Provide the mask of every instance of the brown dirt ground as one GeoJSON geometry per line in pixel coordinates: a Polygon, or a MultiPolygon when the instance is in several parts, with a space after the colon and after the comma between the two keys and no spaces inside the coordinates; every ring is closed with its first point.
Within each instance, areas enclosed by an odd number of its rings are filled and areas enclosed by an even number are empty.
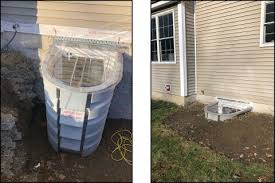
{"type": "MultiPolygon", "coordinates": [[[[91,155],[85,158],[75,154],[67,153],[56,153],[49,144],[47,137],[45,112],[43,107],[34,112],[39,115],[34,116],[34,121],[31,128],[31,132],[28,137],[24,141],[25,147],[28,155],[25,170],[26,173],[33,171],[33,167],[38,163],[41,162],[41,167],[37,173],[37,181],[57,181],[96,182],[100,181],[109,182],[130,182],[132,179],[132,166],[129,165],[122,161],[120,162],[113,161],[110,156],[112,151],[116,146],[111,142],[111,136],[116,130],[125,129],[132,130],[132,123],[128,120],[121,120],[107,119],[101,143],[96,151],[91,155]],[[64,180],[62,177],[64,175],[64,180]]],[[[19,179],[24,178],[25,174],[24,173],[18,177],[19,179]]]]}
{"type": "MultiPolygon", "coordinates": [[[[115,182],[130,182],[132,179],[132,167],[123,161],[117,162],[111,159],[110,155],[115,146],[111,141],[111,136],[116,130],[125,129],[132,131],[132,121],[120,119],[107,119],[101,143],[96,151],[91,155],[85,158],[75,154],[65,153],[56,153],[48,142],[46,124],[45,107],[43,103],[34,101],[38,98],[32,93],[35,79],[31,65],[25,65],[25,58],[17,54],[9,53],[7,54],[1,54],[1,113],[11,113],[15,115],[18,120],[16,123],[17,128],[22,132],[23,140],[16,145],[16,154],[26,154],[23,160],[24,166],[20,172],[14,172],[16,176],[7,177],[1,173],[1,182],[10,181],[18,181],[39,182],[43,181],[47,182],[52,181],[73,181],[77,182],[81,181],[90,182],[108,181],[115,182]],[[34,166],[40,163],[40,167],[34,170],[34,166]]],[[[132,159],[131,154],[129,159],[132,159]]],[[[15,155],[15,158],[20,157],[15,155]]],[[[14,164],[13,166],[18,166],[14,164]]]]}
{"type": "Polygon", "coordinates": [[[205,118],[204,113],[203,104],[195,103],[183,108],[177,112],[169,116],[165,121],[167,125],[189,140],[194,141],[217,152],[225,155],[233,159],[241,160],[242,162],[249,163],[259,162],[264,163],[273,163],[274,159],[274,117],[270,115],[255,113],[247,113],[223,122],[209,121],[205,118]]]}

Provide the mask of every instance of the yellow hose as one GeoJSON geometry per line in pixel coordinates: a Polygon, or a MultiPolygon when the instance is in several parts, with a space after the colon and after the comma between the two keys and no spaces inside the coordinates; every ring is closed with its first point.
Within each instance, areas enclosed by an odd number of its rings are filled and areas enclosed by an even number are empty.
{"type": "Polygon", "coordinates": [[[132,165],[132,160],[127,159],[127,154],[130,153],[131,155],[132,151],[132,133],[128,130],[118,130],[111,136],[111,140],[116,146],[116,148],[112,151],[111,156],[111,158],[115,161],[119,161],[124,160],[127,164],[132,165]]]}

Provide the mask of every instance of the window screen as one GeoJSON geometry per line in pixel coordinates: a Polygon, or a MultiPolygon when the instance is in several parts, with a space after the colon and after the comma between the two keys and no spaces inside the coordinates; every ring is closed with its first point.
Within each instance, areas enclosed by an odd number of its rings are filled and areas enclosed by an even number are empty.
{"type": "Polygon", "coordinates": [[[265,4],[265,13],[264,30],[264,39],[266,43],[270,42],[274,42],[274,2],[269,2],[265,4]]]}

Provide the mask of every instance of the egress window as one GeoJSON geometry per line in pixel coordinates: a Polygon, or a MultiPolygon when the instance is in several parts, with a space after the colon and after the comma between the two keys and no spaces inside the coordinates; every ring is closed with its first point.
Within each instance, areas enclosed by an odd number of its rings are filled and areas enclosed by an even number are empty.
{"type": "Polygon", "coordinates": [[[262,8],[263,13],[262,16],[262,25],[261,30],[262,28],[262,33],[261,37],[262,41],[261,40],[262,45],[273,43],[274,45],[274,2],[272,1],[268,2],[268,1],[264,2],[261,3],[263,3],[262,8]]]}
{"type": "Polygon", "coordinates": [[[174,45],[174,29],[173,16],[173,12],[169,12],[164,14],[154,15],[152,19],[151,20],[151,61],[154,62],[174,62],[175,60],[174,45]]]}

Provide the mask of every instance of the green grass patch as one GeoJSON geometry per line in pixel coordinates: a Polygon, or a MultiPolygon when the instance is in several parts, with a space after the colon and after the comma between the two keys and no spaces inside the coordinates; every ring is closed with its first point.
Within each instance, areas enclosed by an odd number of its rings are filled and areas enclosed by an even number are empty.
{"type": "Polygon", "coordinates": [[[199,181],[197,182],[206,181],[225,182],[248,181],[256,181],[260,178],[264,181],[272,181],[273,168],[263,164],[245,164],[238,161],[234,161],[222,155],[216,153],[206,147],[202,147],[194,142],[188,141],[179,135],[174,131],[161,122],[167,117],[183,107],[181,107],[171,103],[160,101],[152,101],[152,180],[155,181],[167,182],[174,181],[183,181],[187,182],[192,181],[199,181]]]}

